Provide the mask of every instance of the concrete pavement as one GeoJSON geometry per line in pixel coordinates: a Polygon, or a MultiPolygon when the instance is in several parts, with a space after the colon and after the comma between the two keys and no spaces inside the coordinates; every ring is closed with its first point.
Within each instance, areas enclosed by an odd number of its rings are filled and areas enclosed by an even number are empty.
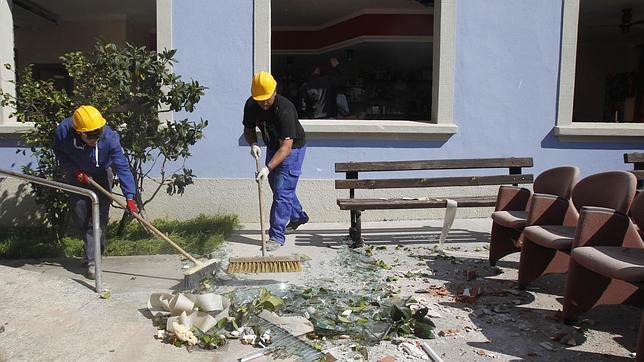
{"type": "MultiPolygon", "coordinates": [[[[253,349],[235,342],[229,344],[218,352],[202,351],[190,353],[184,348],[178,348],[162,343],[154,338],[156,331],[145,306],[151,293],[182,291],[184,265],[189,264],[177,255],[159,255],[155,256],[104,257],[103,282],[111,293],[110,299],[100,299],[93,289],[93,282],[84,278],[82,269],[76,260],[0,260],[0,361],[58,360],[63,361],[105,360],[110,361],[135,360],[150,361],[183,359],[232,361],[253,349]]],[[[287,238],[287,244],[273,255],[305,254],[312,259],[305,264],[303,273],[251,274],[228,275],[220,271],[217,275],[217,291],[221,293],[239,288],[285,283],[304,285],[317,285],[330,278],[343,279],[330,282],[346,286],[353,282],[360,282],[347,277],[338,277],[340,272],[332,262],[345,242],[347,224],[309,224],[303,226],[287,238]]],[[[440,220],[420,221],[370,222],[364,224],[365,240],[370,245],[383,246],[400,245],[422,251],[435,246],[442,225],[440,220]]],[[[448,253],[478,258],[481,266],[485,264],[486,251],[473,253],[487,244],[491,223],[490,219],[456,219],[447,241],[448,253]]],[[[219,259],[223,270],[230,256],[260,256],[258,224],[246,224],[243,229],[234,232],[222,249],[213,253],[211,257],[219,259]]],[[[620,345],[608,339],[609,348],[600,344],[609,337],[597,335],[598,345],[587,344],[593,351],[582,356],[601,356],[602,349],[621,356],[629,353],[620,345]]],[[[552,295],[536,292],[532,303],[552,309],[560,306],[552,295]]],[[[441,345],[438,339],[435,349],[450,357],[459,342],[466,350],[469,343],[464,340],[441,345]]],[[[515,278],[517,254],[501,263],[507,279],[515,278]]],[[[503,330],[490,330],[476,338],[493,338],[511,344],[517,344],[504,337],[503,330]]],[[[547,357],[550,360],[564,360],[576,355],[567,353],[547,357]]],[[[453,313],[458,319],[443,318],[441,323],[447,325],[466,318],[453,313]]],[[[500,358],[521,358],[520,352],[505,354],[497,352],[500,358]]],[[[631,348],[636,332],[627,336],[627,346],[631,348]]],[[[512,350],[511,346],[497,346],[498,350],[512,350]]],[[[466,359],[486,360],[476,354],[466,359]]],[[[383,350],[379,352],[391,354],[395,352],[383,350]]]]}

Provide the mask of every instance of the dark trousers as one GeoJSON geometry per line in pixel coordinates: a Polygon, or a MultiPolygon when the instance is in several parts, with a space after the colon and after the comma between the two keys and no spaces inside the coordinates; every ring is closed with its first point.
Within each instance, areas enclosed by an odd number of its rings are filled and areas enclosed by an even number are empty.
{"type": "MultiPolygon", "coordinates": [[[[69,200],[72,213],[72,218],[76,226],[80,230],[84,245],[84,250],[83,263],[93,264],[95,259],[95,246],[93,234],[92,207],[91,200],[85,196],[72,193],[69,200]]],[[[108,197],[90,185],[81,184],[74,180],[73,185],[89,189],[95,192],[99,199],[99,219],[100,231],[101,251],[104,251],[106,246],[106,229],[109,218],[109,212],[111,201],[108,197]]],[[[113,183],[113,174],[110,168],[91,175],[96,182],[107,190],[111,190],[113,183]]]]}

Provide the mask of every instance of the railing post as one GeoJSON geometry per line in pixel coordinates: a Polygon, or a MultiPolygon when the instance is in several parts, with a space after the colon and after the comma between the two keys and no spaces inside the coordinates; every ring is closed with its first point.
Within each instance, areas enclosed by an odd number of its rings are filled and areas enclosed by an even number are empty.
{"type": "Polygon", "coordinates": [[[95,266],[96,270],[95,279],[95,290],[98,294],[102,292],[102,277],[101,254],[101,243],[100,238],[101,234],[100,225],[100,221],[99,200],[95,192],[91,190],[76,186],[66,184],[16,172],[0,168],[0,174],[24,180],[42,185],[48,187],[59,189],[65,191],[83,195],[89,197],[92,203],[92,210],[93,232],[95,247],[95,266]]]}

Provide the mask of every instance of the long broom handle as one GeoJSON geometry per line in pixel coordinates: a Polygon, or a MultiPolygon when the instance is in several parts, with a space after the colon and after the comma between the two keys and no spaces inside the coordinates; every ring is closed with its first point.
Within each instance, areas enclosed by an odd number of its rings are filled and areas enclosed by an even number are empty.
{"type": "MultiPolygon", "coordinates": [[[[261,180],[257,181],[258,187],[259,210],[260,222],[260,230],[262,245],[262,257],[264,257],[266,252],[266,240],[264,228],[263,206],[262,195],[262,188],[261,184],[262,184],[261,180]]],[[[260,170],[260,162],[259,157],[256,157],[256,169],[258,173],[260,170]]]]}
{"type": "MultiPolygon", "coordinates": [[[[191,255],[184,250],[174,242],[170,239],[163,233],[156,228],[149,222],[137,213],[131,212],[134,217],[157,236],[167,242],[197,266],[203,264],[197,260],[191,255]]],[[[123,201],[118,199],[108,191],[92,179],[88,178],[90,184],[126,210],[127,210],[127,205],[123,201]]]]}

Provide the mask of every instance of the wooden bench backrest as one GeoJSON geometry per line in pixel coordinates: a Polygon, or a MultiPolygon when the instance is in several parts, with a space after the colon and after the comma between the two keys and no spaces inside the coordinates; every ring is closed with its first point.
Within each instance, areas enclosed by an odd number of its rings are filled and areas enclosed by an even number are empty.
{"type": "Polygon", "coordinates": [[[533,160],[530,156],[526,158],[504,158],[470,159],[423,160],[413,161],[354,162],[335,163],[335,172],[346,172],[348,178],[344,180],[335,180],[335,189],[363,189],[404,188],[439,187],[462,186],[496,185],[509,184],[527,184],[533,182],[533,174],[521,174],[521,167],[533,167],[533,160]],[[470,169],[487,169],[490,168],[509,168],[508,174],[496,175],[417,178],[371,179],[358,179],[358,172],[399,171],[470,169]]]}
{"type": "Polygon", "coordinates": [[[635,175],[638,181],[638,189],[644,189],[644,153],[638,153],[624,153],[624,163],[633,163],[633,170],[629,171],[635,175]]]}

